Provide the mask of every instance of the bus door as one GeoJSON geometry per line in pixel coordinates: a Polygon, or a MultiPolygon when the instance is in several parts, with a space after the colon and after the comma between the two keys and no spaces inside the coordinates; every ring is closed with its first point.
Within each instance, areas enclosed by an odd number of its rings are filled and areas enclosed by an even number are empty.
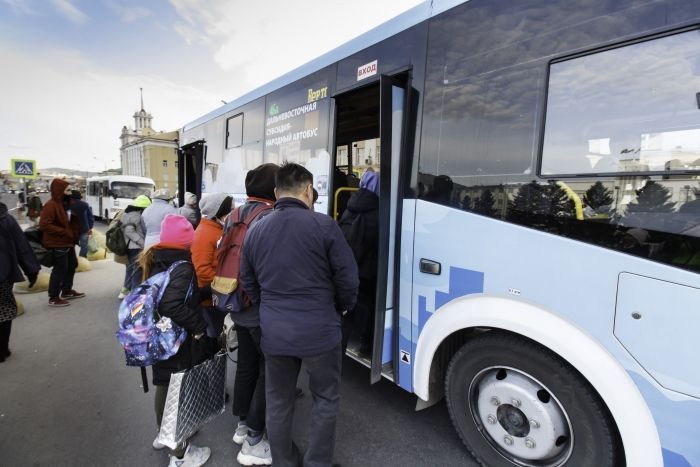
{"type": "Polygon", "coordinates": [[[407,103],[408,73],[396,76],[381,76],[378,82],[336,96],[335,164],[333,180],[333,198],[331,202],[331,212],[334,217],[340,218],[353,192],[358,190],[360,180],[366,171],[377,171],[380,176],[379,203],[378,259],[374,314],[370,316],[371,340],[369,349],[362,348],[366,343],[357,342],[362,330],[353,322],[353,334],[349,340],[347,354],[371,368],[371,382],[376,383],[383,376],[393,381],[398,373],[398,316],[393,309],[399,297],[399,268],[395,261],[400,247],[399,232],[401,206],[400,188],[402,155],[404,148],[407,103]]]}
{"type": "Polygon", "coordinates": [[[201,140],[185,145],[178,149],[178,206],[184,206],[185,191],[195,194],[201,200],[202,188],[202,179],[204,166],[206,158],[206,145],[204,140],[201,140]]]}

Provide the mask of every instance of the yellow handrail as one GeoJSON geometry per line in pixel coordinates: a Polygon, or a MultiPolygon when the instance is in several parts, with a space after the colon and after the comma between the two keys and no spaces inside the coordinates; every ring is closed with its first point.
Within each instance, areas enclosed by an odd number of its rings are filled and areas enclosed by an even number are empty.
{"type": "Polygon", "coordinates": [[[562,181],[557,181],[556,183],[567,195],[572,202],[573,200],[577,220],[584,220],[583,209],[583,204],[579,195],[564,182],[562,181]]]}
{"type": "Polygon", "coordinates": [[[348,191],[354,192],[355,191],[359,191],[359,188],[347,187],[341,187],[336,190],[334,195],[333,216],[334,220],[338,220],[338,214],[339,216],[338,207],[338,197],[341,192],[348,191]]]}

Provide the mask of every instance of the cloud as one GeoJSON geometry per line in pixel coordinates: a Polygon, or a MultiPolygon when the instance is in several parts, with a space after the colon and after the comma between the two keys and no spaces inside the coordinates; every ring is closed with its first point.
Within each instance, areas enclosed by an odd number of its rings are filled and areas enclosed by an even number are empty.
{"type": "Polygon", "coordinates": [[[3,72],[3,85],[0,89],[0,101],[4,102],[0,110],[0,161],[14,157],[24,157],[37,160],[39,167],[84,167],[91,170],[104,170],[104,162],[119,159],[119,136],[123,125],[133,127],[132,115],[140,107],[138,87],[144,87],[144,108],[154,116],[153,127],[158,131],[172,131],[209,111],[219,103],[219,95],[162,77],[156,74],[119,73],[99,66],[75,50],[65,49],[26,54],[7,45],[0,44],[0,59],[6,66],[3,72]]]}
{"type": "Polygon", "coordinates": [[[120,17],[121,21],[127,23],[136,21],[148,17],[152,15],[152,11],[146,7],[140,6],[126,6],[111,0],[105,0],[103,3],[111,10],[120,17]]]}
{"type": "Polygon", "coordinates": [[[51,0],[51,2],[58,11],[64,16],[71,21],[78,24],[84,24],[88,19],[87,15],[80,10],[68,0],[51,0]]]}
{"type": "Polygon", "coordinates": [[[305,63],[395,16],[399,13],[423,2],[422,0],[399,0],[392,2],[376,2],[372,0],[308,0],[301,5],[297,2],[252,2],[221,0],[169,0],[182,20],[174,27],[188,45],[205,44],[210,48],[214,62],[224,71],[239,73],[242,78],[259,86],[305,63]],[[331,12],[334,20],[317,20],[321,12],[331,12]],[[342,18],[358,17],[357,11],[362,11],[362,21],[343,21],[342,18]]]}

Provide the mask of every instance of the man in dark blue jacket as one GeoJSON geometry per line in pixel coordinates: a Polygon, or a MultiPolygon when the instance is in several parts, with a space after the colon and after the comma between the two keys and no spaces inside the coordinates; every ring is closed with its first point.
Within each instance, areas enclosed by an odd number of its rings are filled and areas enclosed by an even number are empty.
{"type": "Polygon", "coordinates": [[[82,198],[80,191],[72,189],[70,197],[69,208],[78,219],[80,224],[79,236],[79,248],[80,246],[79,256],[87,257],[88,249],[87,247],[88,239],[94,225],[94,217],[90,207],[82,198]]]}
{"type": "Polygon", "coordinates": [[[299,164],[286,163],[277,172],[275,193],[277,200],[273,212],[256,222],[247,233],[241,260],[241,284],[253,302],[260,302],[261,345],[266,361],[267,427],[274,465],[283,467],[300,465],[299,452],[292,440],[293,414],[298,373],[303,362],[309,374],[309,386],[313,399],[308,437],[308,449],[303,458],[303,465],[309,467],[329,467],[332,463],[341,371],[341,314],[355,305],[359,283],[357,266],[353,254],[337,224],[327,215],[313,212],[313,178],[310,172],[299,164]]]}

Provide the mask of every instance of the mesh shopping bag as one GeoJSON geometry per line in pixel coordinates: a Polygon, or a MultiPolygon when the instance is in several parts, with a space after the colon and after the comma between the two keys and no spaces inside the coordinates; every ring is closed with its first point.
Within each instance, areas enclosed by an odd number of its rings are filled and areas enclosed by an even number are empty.
{"type": "Polygon", "coordinates": [[[173,449],[180,445],[208,422],[225,411],[226,353],[220,350],[213,358],[182,372],[175,373],[171,375],[160,431],[158,435],[159,442],[173,449]]]}

